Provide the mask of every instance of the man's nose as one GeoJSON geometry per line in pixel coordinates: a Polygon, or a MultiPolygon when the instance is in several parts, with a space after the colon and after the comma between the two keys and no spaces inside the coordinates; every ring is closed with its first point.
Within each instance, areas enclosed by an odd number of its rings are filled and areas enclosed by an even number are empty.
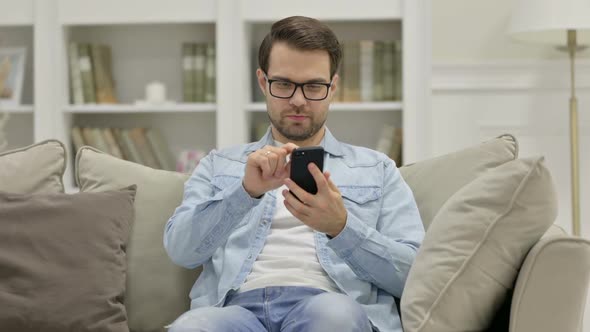
{"type": "Polygon", "coordinates": [[[289,102],[290,104],[298,107],[304,105],[306,102],[306,100],[303,93],[303,87],[299,86],[297,86],[294,95],[291,97],[289,102]]]}

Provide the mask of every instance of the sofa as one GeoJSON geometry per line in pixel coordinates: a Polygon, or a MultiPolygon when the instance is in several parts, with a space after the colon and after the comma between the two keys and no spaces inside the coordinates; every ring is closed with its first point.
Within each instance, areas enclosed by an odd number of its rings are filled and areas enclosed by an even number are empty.
{"type": "MultiPolygon", "coordinates": [[[[171,263],[162,247],[163,227],[182,199],[184,183],[190,175],[154,169],[119,159],[91,147],[81,147],[74,160],[68,160],[64,145],[56,140],[49,140],[0,154],[0,324],[0,331],[123,331],[146,332],[161,331],[190,306],[189,292],[201,269],[187,270],[171,263]],[[64,194],[63,177],[67,165],[73,165],[80,193],[64,194]]],[[[590,273],[590,241],[567,234],[554,223],[557,212],[557,200],[552,180],[542,157],[518,157],[518,141],[512,135],[503,135],[455,152],[400,167],[400,171],[414,193],[427,233],[410,272],[398,309],[406,332],[443,331],[580,332],[590,273]]]]}

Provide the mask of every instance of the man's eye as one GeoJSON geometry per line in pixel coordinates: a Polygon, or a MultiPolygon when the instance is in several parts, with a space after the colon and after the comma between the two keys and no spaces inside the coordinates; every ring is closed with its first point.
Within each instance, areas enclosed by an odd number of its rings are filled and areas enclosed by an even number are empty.
{"type": "Polygon", "coordinates": [[[275,83],[277,87],[282,89],[285,88],[291,88],[293,86],[292,83],[283,81],[278,81],[275,83]]]}
{"type": "Polygon", "coordinates": [[[320,84],[307,84],[306,87],[311,91],[318,91],[324,88],[324,86],[320,84]]]}

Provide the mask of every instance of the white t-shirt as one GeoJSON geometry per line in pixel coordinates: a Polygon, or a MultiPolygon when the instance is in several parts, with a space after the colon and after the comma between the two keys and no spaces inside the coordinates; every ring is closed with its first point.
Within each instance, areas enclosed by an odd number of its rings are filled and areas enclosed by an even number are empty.
{"type": "MultiPolygon", "coordinates": [[[[281,192],[288,187],[282,186],[276,190],[276,209],[264,247],[254,263],[251,271],[238,293],[254,289],[270,286],[301,286],[317,288],[333,292],[339,292],[338,288],[322,268],[317,257],[313,230],[291,214],[284,205],[284,198],[281,192]]],[[[275,142],[278,146],[282,144],[275,142]]]]}

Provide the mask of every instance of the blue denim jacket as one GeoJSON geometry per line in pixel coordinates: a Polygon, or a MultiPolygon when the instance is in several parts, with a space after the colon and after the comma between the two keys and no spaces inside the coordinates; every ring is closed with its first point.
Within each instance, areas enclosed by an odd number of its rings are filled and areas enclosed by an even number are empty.
{"type": "MultiPolygon", "coordinates": [[[[394,162],[383,154],[372,150],[341,143],[326,129],[322,145],[325,151],[324,170],[330,171],[332,180],[340,190],[348,213],[346,225],[339,235],[330,240],[324,233],[315,232],[316,251],[320,264],[342,292],[350,296],[363,306],[373,324],[381,331],[403,331],[393,296],[400,298],[411,265],[424,235],[424,229],[412,192],[402,178],[394,162]]],[[[189,269],[203,265],[203,271],[190,292],[191,308],[223,305],[225,298],[243,284],[264,244],[274,213],[278,190],[268,192],[258,199],[250,197],[241,185],[248,155],[264,146],[273,144],[273,139],[269,129],[265,136],[257,142],[210,152],[202,161],[186,183],[183,201],[165,226],[164,245],[172,261],[189,269]]]]}

